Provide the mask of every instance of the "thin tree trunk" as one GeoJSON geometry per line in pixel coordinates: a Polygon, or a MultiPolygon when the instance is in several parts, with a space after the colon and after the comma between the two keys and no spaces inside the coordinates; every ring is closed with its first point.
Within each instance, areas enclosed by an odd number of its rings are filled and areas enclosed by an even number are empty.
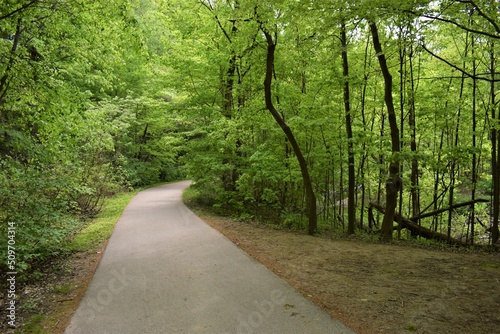
{"type": "MultiPolygon", "coordinates": [[[[473,59],[472,63],[474,76],[473,80],[472,97],[472,143],[473,147],[472,166],[472,181],[471,200],[474,201],[476,197],[477,175],[477,155],[476,151],[477,143],[477,137],[476,133],[477,123],[477,81],[475,78],[477,70],[476,69],[476,64],[474,48],[475,48],[474,36],[472,36],[471,45],[471,52],[473,59]]],[[[470,228],[470,243],[474,245],[475,221],[475,206],[471,204],[470,222],[469,220],[470,228]]]]}
{"type": "MultiPolygon", "coordinates": [[[[404,136],[405,102],[406,80],[407,73],[406,62],[406,45],[404,44],[405,38],[403,35],[403,28],[401,25],[400,29],[399,40],[399,81],[400,87],[399,91],[400,109],[400,150],[402,151],[404,147],[404,136]]],[[[399,202],[398,211],[399,217],[402,217],[403,197],[403,182],[401,182],[399,192],[399,202]]],[[[401,237],[401,224],[398,225],[397,234],[399,240],[401,237]]],[[[400,164],[400,175],[403,175],[404,171],[404,164],[400,164]]]]}
{"type": "MultiPolygon", "coordinates": [[[[493,198],[492,205],[493,208],[492,213],[491,232],[492,244],[494,245],[498,244],[500,232],[498,227],[500,210],[500,137],[498,128],[492,125],[491,136],[492,152],[491,150],[492,162],[493,198]]],[[[495,43],[491,42],[490,61],[490,70],[492,79],[490,83],[491,115],[492,123],[500,122],[500,112],[495,111],[497,107],[495,85],[496,60],[495,53],[495,43]]]]}
{"type": "MultiPolygon", "coordinates": [[[[434,187],[434,198],[433,200],[434,210],[438,210],[438,191],[439,185],[441,181],[440,176],[440,169],[439,166],[436,170],[436,175],[434,187]]],[[[440,166],[441,164],[442,157],[441,153],[444,145],[445,129],[442,129],[441,132],[439,145],[439,149],[436,149],[436,146],[434,146],[434,152],[437,153],[437,165],[440,166]]],[[[442,224],[442,219],[434,215],[433,222],[435,231],[439,230],[438,229],[438,219],[442,224]]],[[[450,90],[454,79],[450,79],[449,83],[447,88],[446,95],[449,96],[450,90]]],[[[435,130],[437,126],[437,116],[436,114],[434,119],[435,125],[435,130]]],[[[449,102],[447,99],[445,102],[445,109],[447,109],[449,102]]],[[[440,231],[442,226],[439,224],[440,231]]],[[[442,178],[444,181],[444,172],[442,178]]]]}
{"type": "Polygon", "coordinates": [[[268,30],[262,29],[267,41],[266,77],[264,83],[265,99],[266,107],[285,134],[297,158],[301,171],[306,194],[308,217],[309,222],[308,233],[312,235],[316,232],[317,228],[316,201],[311,179],[309,173],[307,163],[303,155],[299,145],[295,138],[294,134],[276,109],[272,101],[272,84],[276,44],[268,30]]]}
{"type": "Polygon", "coordinates": [[[393,156],[389,166],[389,177],[386,181],[386,209],[383,220],[381,231],[381,240],[392,240],[394,218],[398,200],[398,193],[401,184],[400,171],[400,164],[397,155],[400,151],[400,145],[399,130],[396,117],[392,94],[392,79],[382,47],[379,38],[377,24],[373,22],[370,25],[374,46],[379,62],[384,79],[385,85],[385,100],[390,128],[392,152],[393,156]]]}
{"type": "MultiPolygon", "coordinates": [[[[362,150],[363,154],[361,160],[359,170],[360,179],[362,183],[361,201],[360,224],[360,228],[363,228],[364,220],[364,211],[366,194],[365,179],[365,162],[367,165],[367,160],[368,154],[366,151],[366,140],[363,140],[362,150]]],[[[369,38],[368,37],[365,49],[364,68],[364,75],[363,86],[361,96],[361,106],[360,106],[362,118],[363,130],[366,134],[367,131],[367,127],[365,111],[366,105],[366,94],[368,83],[367,67],[368,59],[369,38]]],[[[369,220],[369,228],[371,231],[371,223],[369,220]]]]}
{"type": "MultiPolygon", "coordinates": [[[[450,174],[450,187],[449,194],[448,207],[453,207],[456,172],[456,163],[457,159],[454,157],[451,163],[450,174]]],[[[454,148],[457,148],[459,143],[459,134],[461,118],[461,106],[459,106],[455,128],[455,137],[453,145],[454,148]]],[[[453,211],[450,209],[448,215],[447,228],[447,232],[448,238],[451,238],[452,215],[453,211]]],[[[459,96],[459,101],[461,102],[463,98],[464,89],[465,81],[465,74],[462,74],[461,81],[459,96]]],[[[468,41],[466,44],[464,57],[466,57],[468,53],[468,41]]],[[[468,33],[467,35],[466,42],[468,39],[468,33]]],[[[465,61],[464,66],[465,68],[465,61]]]]}
{"type": "MultiPolygon", "coordinates": [[[[385,157],[383,152],[382,154],[382,145],[383,147],[382,141],[379,142],[379,146],[378,148],[381,153],[380,153],[378,158],[379,170],[378,180],[377,193],[377,203],[381,203],[382,185],[382,179],[383,177],[386,173],[386,169],[383,167],[385,163],[385,157]]],[[[385,115],[382,110],[381,117],[380,139],[381,137],[382,139],[385,133],[385,119],[386,119],[385,115]]],[[[377,211],[377,216],[376,220],[377,224],[377,226],[380,220],[380,213],[381,212],[377,211]]],[[[375,117],[372,120],[372,129],[373,129],[375,117]]],[[[370,226],[370,229],[372,229],[372,226],[370,226]]]]}
{"type": "Polygon", "coordinates": [[[349,70],[347,48],[347,44],[346,27],[345,22],[342,22],[341,29],[342,56],[344,83],[344,96],[345,120],[348,143],[348,225],[347,234],[354,234],[355,218],[355,163],[353,145],[353,138],[351,114],[350,102],[349,79],[349,70]]]}
{"type": "MultiPolygon", "coordinates": [[[[438,198],[439,200],[438,191],[439,185],[441,180],[440,177],[440,169],[436,168],[435,180],[434,183],[433,202],[433,206],[434,210],[438,210],[438,198]]],[[[438,154],[438,159],[437,163],[439,167],[441,160],[441,154],[443,146],[444,142],[444,130],[441,130],[440,140],[438,154]]],[[[438,220],[443,221],[436,216],[433,216],[433,221],[432,223],[434,227],[434,231],[438,231],[438,225],[442,224],[438,224],[438,220]]]]}
{"type": "MultiPolygon", "coordinates": [[[[412,215],[415,216],[420,212],[420,201],[419,180],[418,170],[419,168],[418,160],[416,157],[417,150],[416,129],[416,117],[415,94],[415,85],[413,71],[414,71],[413,64],[413,47],[410,46],[409,64],[410,68],[410,87],[411,85],[409,100],[409,125],[411,133],[410,134],[410,148],[412,153],[411,168],[411,174],[410,178],[411,186],[410,190],[411,196],[411,201],[412,215]]],[[[416,222],[420,227],[420,219],[416,222]]]]}
{"type": "MultiPolygon", "coordinates": [[[[344,207],[343,203],[344,199],[344,162],[343,164],[344,158],[344,154],[343,145],[339,145],[340,163],[340,171],[339,184],[337,190],[336,204],[334,205],[338,206],[338,215],[334,217],[342,217],[344,216],[344,207]]],[[[345,231],[345,221],[343,218],[339,220],[342,225],[342,230],[345,231]]]]}

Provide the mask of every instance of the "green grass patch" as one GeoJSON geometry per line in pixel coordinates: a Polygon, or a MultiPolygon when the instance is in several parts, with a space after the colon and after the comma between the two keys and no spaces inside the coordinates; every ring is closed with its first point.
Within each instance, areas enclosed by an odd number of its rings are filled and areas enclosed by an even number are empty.
{"type": "Polygon", "coordinates": [[[136,191],[119,194],[107,199],[104,204],[103,210],[93,219],[89,222],[85,228],[74,237],[68,246],[71,251],[97,251],[104,241],[110,237],[114,227],[121,215],[123,211],[131,199],[137,194],[139,190],[136,191]]]}
{"type": "MultiPolygon", "coordinates": [[[[24,333],[39,334],[43,334],[48,333],[43,329],[42,322],[45,317],[42,315],[38,314],[33,316],[32,316],[29,321],[25,326],[23,331],[24,333]]],[[[21,331],[17,331],[14,333],[22,333],[21,331]]]]}
{"type": "Polygon", "coordinates": [[[56,285],[52,288],[54,293],[60,294],[64,294],[70,291],[72,287],[71,284],[63,284],[61,285],[56,285]]]}
{"type": "Polygon", "coordinates": [[[191,203],[195,201],[199,195],[199,191],[193,187],[191,186],[184,190],[182,197],[184,203],[191,203]]]}
{"type": "Polygon", "coordinates": [[[407,331],[417,331],[418,327],[416,325],[412,324],[407,324],[409,325],[404,326],[404,329],[407,331]]]}

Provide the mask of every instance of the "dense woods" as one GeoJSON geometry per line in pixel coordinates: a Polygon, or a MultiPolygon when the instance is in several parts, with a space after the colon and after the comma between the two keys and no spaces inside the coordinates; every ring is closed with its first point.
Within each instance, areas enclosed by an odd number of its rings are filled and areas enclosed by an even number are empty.
{"type": "Polygon", "coordinates": [[[379,233],[382,239],[423,237],[458,244],[498,244],[500,195],[500,119],[499,102],[500,6],[496,0],[327,1],[165,0],[107,1],[17,0],[0,4],[0,201],[1,240],[5,240],[8,221],[17,223],[18,260],[24,268],[64,251],[61,245],[84,225],[83,217],[97,213],[104,197],[126,189],[185,177],[194,180],[199,202],[242,219],[257,219],[270,223],[306,229],[311,235],[326,227],[350,233],[365,232],[379,233]]]}

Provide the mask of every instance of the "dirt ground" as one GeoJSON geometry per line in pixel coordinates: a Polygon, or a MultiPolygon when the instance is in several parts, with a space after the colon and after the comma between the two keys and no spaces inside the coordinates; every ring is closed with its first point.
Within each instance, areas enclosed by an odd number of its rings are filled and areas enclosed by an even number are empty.
{"type": "Polygon", "coordinates": [[[211,216],[204,214],[202,219],[220,232],[327,311],[333,318],[338,319],[360,334],[385,333],[500,333],[500,254],[472,253],[464,251],[432,249],[405,244],[388,244],[356,239],[335,239],[331,237],[314,237],[299,233],[274,229],[250,223],[237,222],[230,219],[211,216]]]}
{"type": "MultiPolygon", "coordinates": [[[[252,256],[259,260],[324,309],[334,318],[340,320],[359,334],[388,333],[500,333],[500,254],[476,253],[446,249],[444,250],[405,244],[385,244],[365,240],[327,236],[312,237],[302,233],[271,228],[254,223],[246,223],[199,213],[204,221],[218,230],[252,256]]],[[[24,288],[20,302],[23,306],[18,315],[21,323],[17,333],[63,333],[79,303],[97,265],[101,252],[95,254],[80,253],[57,265],[58,269],[44,273],[45,278],[24,288]],[[31,314],[40,314],[44,316],[26,326],[31,314]]]]}
{"type": "MultiPolygon", "coordinates": [[[[105,243],[100,250],[94,253],[82,252],[76,253],[65,259],[56,259],[39,269],[40,278],[31,282],[21,284],[20,289],[17,293],[16,329],[8,327],[3,311],[0,325],[0,333],[10,333],[62,334],[69,323],[73,314],[76,310],[90,282],[100,260],[105,243]]],[[[5,311],[5,296],[0,297],[0,308],[5,311]]]]}

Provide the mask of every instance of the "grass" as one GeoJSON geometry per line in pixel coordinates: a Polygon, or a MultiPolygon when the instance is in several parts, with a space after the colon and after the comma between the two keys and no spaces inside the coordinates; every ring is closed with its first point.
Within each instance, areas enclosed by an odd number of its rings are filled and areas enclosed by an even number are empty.
{"type": "Polygon", "coordinates": [[[139,190],[133,192],[121,193],[106,200],[102,212],[98,214],[95,218],[91,220],[83,230],[75,236],[68,246],[70,250],[75,252],[79,251],[83,252],[96,251],[102,244],[106,240],[110,237],[115,225],[129,201],[137,194],[139,190]]]}
{"type": "Polygon", "coordinates": [[[189,187],[185,189],[182,195],[183,201],[185,203],[190,203],[194,202],[199,195],[199,191],[192,187],[189,187]]]}
{"type": "Polygon", "coordinates": [[[418,327],[416,325],[412,324],[409,324],[405,326],[404,329],[408,331],[417,331],[418,327]]]}
{"type": "MultiPolygon", "coordinates": [[[[42,323],[45,317],[42,315],[37,314],[31,317],[29,322],[25,326],[24,330],[26,333],[39,334],[43,334],[48,333],[44,331],[42,323]]],[[[14,333],[21,333],[21,331],[17,331],[14,333]]]]}
{"type": "MultiPolygon", "coordinates": [[[[88,221],[85,228],[77,234],[74,237],[67,245],[67,249],[71,252],[94,252],[100,249],[105,241],[110,237],[115,225],[129,202],[141,189],[135,191],[118,194],[106,200],[102,211],[94,218],[88,221]]],[[[22,332],[26,333],[47,334],[52,333],[50,329],[57,325],[58,321],[56,315],[58,310],[53,310],[51,314],[33,314],[27,321],[22,332]]],[[[73,288],[70,283],[56,284],[52,288],[52,292],[61,295],[68,293],[73,288]]],[[[31,305],[30,301],[25,301],[26,308],[31,305]]],[[[61,304],[57,308],[64,308],[65,306],[61,304]]],[[[14,333],[21,333],[19,330],[14,333]]]]}
{"type": "Polygon", "coordinates": [[[62,284],[60,285],[55,285],[53,288],[53,292],[59,294],[64,294],[70,291],[72,287],[70,284],[62,284]]]}
{"type": "MultiPolygon", "coordinates": [[[[64,252],[60,260],[72,253],[87,253],[89,257],[101,249],[103,245],[110,237],[117,222],[121,216],[123,211],[132,198],[139,192],[146,189],[165,184],[163,181],[162,183],[146,186],[133,191],[120,193],[105,200],[102,211],[94,218],[90,219],[85,223],[84,228],[73,236],[68,242],[63,245],[64,252]]],[[[23,322],[19,324],[19,328],[12,333],[49,334],[58,333],[61,326],[61,320],[71,316],[74,311],[76,306],[71,302],[66,303],[55,301],[50,298],[53,301],[45,301],[43,312],[38,306],[38,299],[28,297],[23,300],[23,307],[19,309],[24,312],[24,317],[23,322]]],[[[49,288],[50,294],[56,294],[58,299],[64,298],[69,295],[67,302],[73,299],[71,295],[74,291],[74,286],[80,286],[86,282],[82,281],[73,282],[45,282],[52,286],[49,288]]],[[[39,276],[32,279],[42,279],[45,274],[40,271],[34,276],[39,276]]],[[[55,266],[61,266],[61,263],[54,263],[55,266]]],[[[60,269],[64,267],[56,267],[60,269]]]]}

